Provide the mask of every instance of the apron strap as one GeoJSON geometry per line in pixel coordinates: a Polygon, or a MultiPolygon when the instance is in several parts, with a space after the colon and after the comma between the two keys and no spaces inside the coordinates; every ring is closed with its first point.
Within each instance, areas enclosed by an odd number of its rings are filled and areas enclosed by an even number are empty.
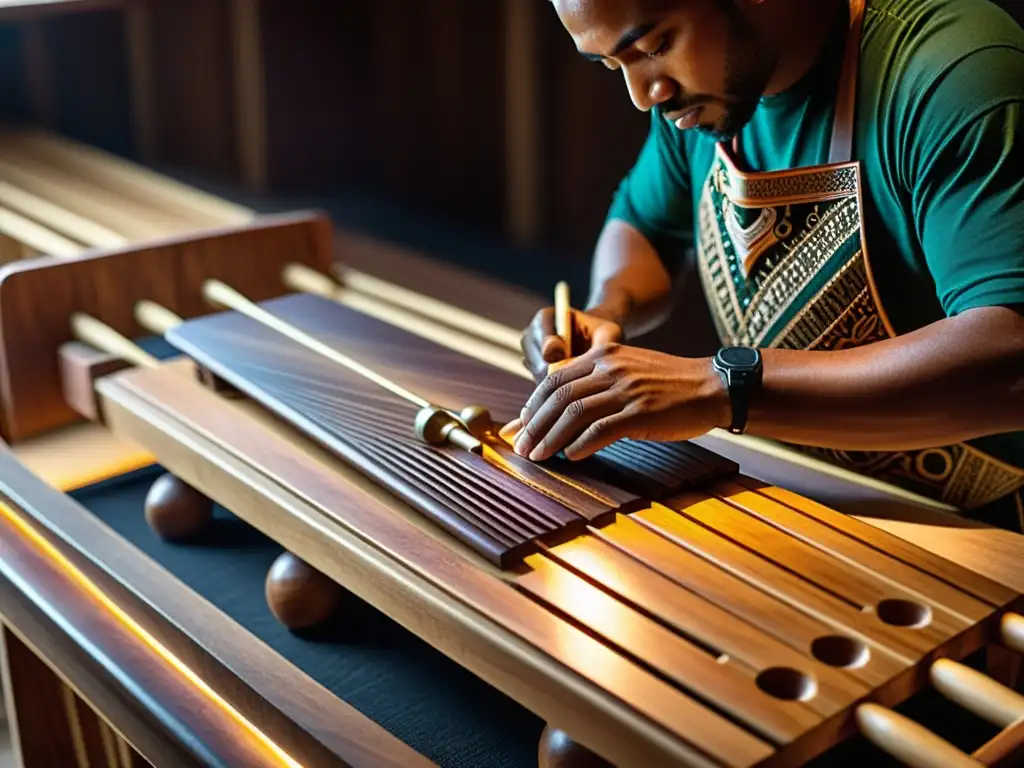
{"type": "Polygon", "coordinates": [[[830,164],[844,163],[852,160],[855,116],[861,37],[866,4],[866,0],[850,0],[850,28],[847,36],[843,63],[838,86],[829,159],[830,164]]]}

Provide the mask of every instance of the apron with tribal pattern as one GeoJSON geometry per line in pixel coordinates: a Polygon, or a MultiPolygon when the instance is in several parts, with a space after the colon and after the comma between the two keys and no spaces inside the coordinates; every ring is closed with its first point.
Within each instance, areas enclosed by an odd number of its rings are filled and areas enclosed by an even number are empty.
{"type": "MultiPolygon", "coordinates": [[[[896,336],[879,299],[872,275],[863,231],[861,163],[852,161],[853,118],[864,0],[850,0],[850,28],[842,70],[828,164],[775,172],[747,173],[739,170],[739,142],[719,145],[698,206],[698,269],[717,332],[723,344],[811,350],[838,350],[869,344],[896,336]]],[[[1020,511],[1024,471],[964,443],[912,451],[886,452],[846,451],[795,446],[816,456],[951,505],[966,513],[1014,495],[1020,511]]]]}

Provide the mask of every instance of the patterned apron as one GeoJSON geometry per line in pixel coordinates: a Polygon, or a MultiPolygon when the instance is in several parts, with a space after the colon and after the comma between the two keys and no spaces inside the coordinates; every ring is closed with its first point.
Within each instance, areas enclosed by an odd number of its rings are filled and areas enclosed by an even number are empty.
{"type": "MultiPolygon", "coordinates": [[[[882,306],[873,278],[864,233],[860,163],[852,161],[853,120],[864,0],[850,0],[850,30],[841,74],[828,164],[775,172],[742,173],[738,138],[730,146],[720,143],[702,192],[698,212],[698,264],[702,283],[721,342],[768,348],[839,350],[880,341],[896,335],[882,306]]],[[[965,512],[979,509],[998,501],[1015,504],[1020,511],[1024,471],[964,444],[897,452],[854,452],[797,446],[802,450],[868,475],[947,503],[965,512]]]]}

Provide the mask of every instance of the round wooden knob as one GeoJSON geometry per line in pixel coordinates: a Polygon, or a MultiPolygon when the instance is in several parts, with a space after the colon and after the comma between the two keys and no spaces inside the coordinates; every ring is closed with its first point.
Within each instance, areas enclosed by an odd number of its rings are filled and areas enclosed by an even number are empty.
{"type": "Polygon", "coordinates": [[[281,624],[294,631],[313,627],[327,620],[340,606],[346,591],[338,584],[291,553],[286,552],[278,557],[269,570],[265,585],[265,593],[268,606],[281,624]]]}
{"type": "Polygon", "coordinates": [[[548,725],[544,730],[540,739],[538,753],[538,768],[615,768],[610,763],[574,741],[565,732],[548,725]]]}
{"type": "Polygon", "coordinates": [[[163,475],[156,480],[146,496],[144,507],[146,520],[151,529],[164,539],[171,541],[181,541],[196,537],[207,528],[213,518],[213,503],[210,499],[170,473],[163,475]]]}

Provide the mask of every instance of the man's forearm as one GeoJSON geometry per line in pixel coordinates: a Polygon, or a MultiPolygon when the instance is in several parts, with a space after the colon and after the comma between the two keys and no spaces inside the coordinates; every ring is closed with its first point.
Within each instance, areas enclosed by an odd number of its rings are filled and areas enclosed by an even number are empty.
{"type": "Polygon", "coordinates": [[[652,245],[639,231],[622,221],[610,220],[603,230],[597,244],[592,267],[591,292],[586,309],[622,326],[627,336],[631,337],[643,332],[659,321],[668,307],[672,286],[671,277],[652,245]]]}
{"type": "Polygon", "coordinates": [[[823,352],[776,349],[764,350],[764,387],[751,403],[748,431],[752,434],[800,444],[851,450],[906,450],[947,445],[985,435],[1024,429],[1024,315],[1009,308],[977,309],[901,337],[850,350],[823,352]]]}

